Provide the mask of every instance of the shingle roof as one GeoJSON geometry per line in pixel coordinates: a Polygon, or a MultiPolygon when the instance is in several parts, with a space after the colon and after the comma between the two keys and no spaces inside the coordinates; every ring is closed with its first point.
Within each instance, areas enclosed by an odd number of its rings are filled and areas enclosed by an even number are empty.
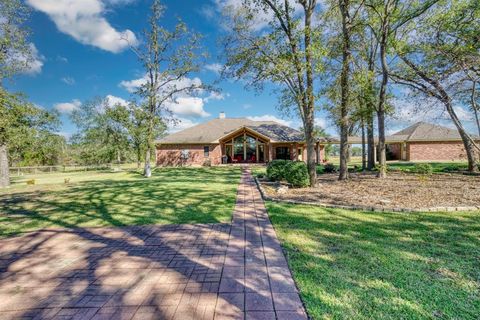
{"type": "Polygon", "coordinates": [[[297,142],[304,141],[303,134],[299,131],[284,125],[271,121],[255,121],[245,118],[218,118],[207,122],[199,124],[190,128],[171,134],[157,141],[160,144],[173,144],[196,143],[216,143],[220,139],[230,133],[243,127],[249,128],[269,138],[274,142],[297,142]]]}
{"type": "Polygon", "coordinates": [[[388,137],[387,136],[387,140],[417,141],[441,141],[458,140],[462,140],[457,130],[438,125],[428,123],[424,122],[418,122],[409,127],[395,133],[388,137]]]}
{"type": "MultiPolygon", "coordinates": [[[[417,141],[461,141],[461,138],[457,130],[442,126],[423,122],[418,122],[406,128],[391,135],[385,137],[386,143],[393,143],[417,141]]],[[[340,139],[336,137],[331,138],[325,138],[320,140],[321,143],[340,143],[340,139]]],[[[359,144],[362,142],[361,137],[355,136],[349,136],[349,143],[354,144],[359,144]]],[[[471,135],[473,139],[477,140],[480,139],[477,135],[471,135]]],[[[375,142],[378,142],[378,137],[375,137],[375,142]]]]}

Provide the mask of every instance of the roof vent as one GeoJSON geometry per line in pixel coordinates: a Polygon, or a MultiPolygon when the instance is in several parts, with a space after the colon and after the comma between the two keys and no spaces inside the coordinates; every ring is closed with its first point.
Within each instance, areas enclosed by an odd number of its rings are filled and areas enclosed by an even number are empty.
{"type": "Polygon", "coordinates": [[[225,119],[226,117],[225,112],[221,111],[219,114],[219,119],[225,119]]]}

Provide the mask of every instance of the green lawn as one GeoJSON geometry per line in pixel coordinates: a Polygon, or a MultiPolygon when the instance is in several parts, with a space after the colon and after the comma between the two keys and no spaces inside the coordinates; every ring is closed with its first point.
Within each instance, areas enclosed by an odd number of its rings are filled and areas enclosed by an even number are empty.
{"type": "Polygon", "coordinates": [[[424,213],[418,214],[362,212],[320,208],[311,206],[292,205],[267,202],[267,208],[278,235],[286,251],[290,265],[309,313],[315,319],[479,319],[480,311],[480,212],[460,213],[424,213]]]}
{"type": "Polygon", "coordinates": [[[146,179],[135,171],[113,172],[80,172],[64,174],[45,174],[13,179],[13,186],[9,189],[0,191],[0,238],[45,227],[83,227],[151,224],[206,223],[229,222],[234,208],[237,187],[240,180],[240,168],[230,167],[220,168],[164,168],[155,170],[152,178],[146,179]],[[33,177],[37,180],[35,186],[27,186],[24,182],[33,177]],[[64,184],[64,178],[70,178],[70,184],[64,184]]]}
{"type": "MultiPolygon", "coordinates": [[[[468,170],[468,164],[464,162],[423,162],[430,164],[434,173],[441,173],[468,170]]],[[[417,163],[411,162],[394,162],[388,164],[388,170],[396,171],[400,171],[411,172],[415,171],[415,165],[422,162],[417,163]]]]}

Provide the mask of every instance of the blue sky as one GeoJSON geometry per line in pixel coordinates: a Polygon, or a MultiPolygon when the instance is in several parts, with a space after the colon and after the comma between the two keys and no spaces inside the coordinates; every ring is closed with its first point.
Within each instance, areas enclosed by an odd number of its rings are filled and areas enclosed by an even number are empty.
{"type": "MultiPolygon", "coordinates": [[[[26,74],[17,77],[8,85],[12,90],[25,92],[30,101],[46,109],[58,109],[61,113],[62,125],[61,132],[69,137],[75,130],[68,117],[70,111],[85,101],[98,96],[112,96],[127,100],[132,94],[121,84],[141,78],[143,74],[142,69],[135,56],[120,39],[115,45],[119,33],[129,30],[138,38],[142,29],[146,26],[146,17],[149,13],[150,0],[81,0],[85,5],[59,5],[59,3],[73,1],[43,0],[25,0],[33,9],[28,25],[32,31],[31,40],[38,52],[36,66],[26,74]],[[84,14],[86,21],[79,22],[76,16],[80,13],[84,14]],[[102,42],[101,37],[114,39],[102,42]],[[90,9],[97,5],[102,9],[90,9]]],[[[298,126],[299,119],[283,119],[276,109],[276,98],[268,89],[260,94],[245,89],[242,82],[222,81],[216,85],[221,91],[221,97],[207,98],[183,101],[185,105],[176,117],[182,120],[175,130],[216,117],[220,111],[225,111],[228,117],[259,117],[259,119],[279,119],[293,126],[298,126]]],[[[167,27],[174,27],[177,16],[185,21],[188,26],[204,36],[202,41],[205,49],[209,54],[208,62],[198,74],[191,74],[190,78],[198,78],[204,83],[210,84],[219,79],[216,69],[221,62],[219,40],[223,33],[219,15],[220,5],[214,1],[177,0],[163,2],[167,9],[161,23],[167,27]]]]}
{"type": "MultiPolygon", "coordinates": [[[[93,98],[110,96],[113,102],[130,99],[131,95],[128,89],[143,76],[143,71],[135,56],[126,46],[126,42],[119,39],[122,34],[127,34],[132,41],[140,38],[140,32],[146,25],[146,18],[149,14],[150,0],[24,0],[32,9],[32,15],[28,25],[32,31],[31,41],[36,51],[36,62],[28,72],[15,78],[9,85],[10,90],[25,92],[31,102],[47,109],[56,109],[61,112],[62,126],[60,132],[68,137],[76,130],[68,118],[69,113],[83,102],[93,98]]],[[[259,94],[246,90],[241,82],[221,81],[216,85],[222,91],[220,96],[185,97],[173,108],[181,121],[178,127],[171,130],[178,130],[217,117],[220,111],[225,111],[228,117],[251,117],[264,120],[276,120],[298,128],[300,119],[286,119],[276,110],[277,98],[270,89],[259,94]]],[[[210,85],[218,78],[217,66],[221,65],[221,47],[219,43],[224,31],[219,13],[224,4],[240,3],[240,0],[163,0],[166,10],[162,23],[166,28],[175,26],[177,16],[183,19],[188,26],[203,35],[203,45],[209,56],[207,63],[198,74],[193,74],[189,77],[210,85]]],[[[427,114],[421,119],[404,100],[397,103],[408,111],[399,114],[399,118],[390,120],[389,131],[393,131],[416,120],[428,120],[431,116],[427,114]]],[[[316,122],[327,129],[330,133],[335,134],[335,129],[326,119],[325,114],[321,111],[316,114],[316,122]]]]}

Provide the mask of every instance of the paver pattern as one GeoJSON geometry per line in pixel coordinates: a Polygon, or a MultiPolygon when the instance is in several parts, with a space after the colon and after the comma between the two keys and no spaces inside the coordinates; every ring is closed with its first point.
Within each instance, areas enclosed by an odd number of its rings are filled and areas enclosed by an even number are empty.
{"type": "Polygon", "coordinates": [[[122,227],[42,230],[11,238],[0,240],[0,319],[223,319],[308,319],[274,230],[270,222],[261,197],[248,170],[244,170],[238,191],[237,200],[231,224],[210,224],[122,227]]]}

